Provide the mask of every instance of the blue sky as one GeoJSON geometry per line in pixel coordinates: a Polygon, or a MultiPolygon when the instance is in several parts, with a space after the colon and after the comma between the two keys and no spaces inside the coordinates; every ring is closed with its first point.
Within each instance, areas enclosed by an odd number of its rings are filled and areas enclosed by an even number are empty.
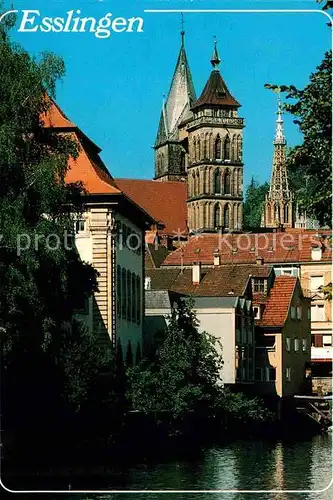
{"type": "MultiPolygon", "coordinates": [[[[67,70],[65,78],[58,86],[57,101],[69,117],[102,148],[102,157],[114,177],[153,178],[153,148],[163,96],[168,90],[180,47],[180,13],[153,14],[143,13],[145,9],[319,9],[314,0],[264,1],[164,0],[55,0],[47,2],[40,0],[12,0],[16,9],[40,9],[42,17],[66,16],[67,10],[80,9],[83,16],[102,17],[110,11],[114,17],[144,17],[144,33],[113,33],[109,39],[98,39],[91,33],[13,33],[14,38],[34,55],[46,50],[54,52],[63,57],[67,70]]],[[[325,51],[331,48],[331,32],[327,25],[328,19],[321,12],[309,13],[185,13],[186,49],[197,94],[201,91],[211,71],[210,60],[213,44],[213,35],[217,36],[219,53],[222,60],[220,69],[231,92],[242,105],[239,115],[245,118],[244,143],[244,176],[246,185],[253,174],[261,181],[268,180],[270,175],[275,121],[276,95],[264,88],[264,83],[291,84],[301,88],[306,85],[310,74],[322,60],[325,51]]],[[[300,143],[301,137],[290,116],[285,116],[285,132],[289,146],[300,143]]]]}

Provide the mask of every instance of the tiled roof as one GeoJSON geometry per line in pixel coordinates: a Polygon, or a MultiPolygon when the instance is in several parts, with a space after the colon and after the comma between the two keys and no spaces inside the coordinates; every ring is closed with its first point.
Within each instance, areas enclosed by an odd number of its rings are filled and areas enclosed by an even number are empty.
{"type": "Polygon", "coordinates": [[[161,245],[157,245],[150,243],[146,241],[146,252],[145,257],[146,267],[149,268],[159,268],[166,257],[168,253],[168,250],[165,246],[161,245]]]}
{"type": "Polygon", "coordinates": [[[191,109],[194,109],[206,105],[214,105],[225,106],[240,107],[240,105],[236,99],[231,95],[219,71],[217,70],[213,70],[204,88],[200,97],[194,104],[191,109]]]}
{"type": "Polygon", "coordinates": [[[72,158],[69,159],[69,169],[65,177],[65,182],[68,183],[82,182],[85,189],[91,194],[120,194],[121,192],[116,185],[115,181],[106,168],[98,154],[100,149],[96,146],[82,133],[78,127],[69,120],[57,104],[52,100],[50,100],[51,104],[46,114],[41,117],[45,128],[59,129],[64,133],[69,134],[73,140],[79,144],[79,154],[76,159],[72,158]]]}
{"type": "Polygon", "coordinates": [[[263,314],[262,318],[257,325],[269,327],[282,327],[284,324],[287,318],[289,308],[295,288],[298,278],[282,275],[275,278],[274,284],[270,291],[270,292],[263,314]]]}
{"type": "Polygon", "coordinates": [[[161,233],[167,234],[176,237],[180,235],[184,237],[189,233],[186,225],[187,215],[186,199],[187,195],[187,184],[184,182],[177,182],[171,181],[161,182],[149,180],[133,179],[115,179],[117,186],[156,220],[165,226],[161,233]]]}
{"type": "Polygon", "coordinates": [[[170,290],[187,295],[201,296],[204,297],[243,296],[246,292],[250,275],[255,276],[268,277],[273,269],[269,266],[249,266],[221,266],[214,268],[201,269],[201,280],[199,284],[192,284],[192,269],[186,269],[182,271],[179,269],[169,269],[163,268],[146,270],[146,274],[151,278],[151,289],[158,290],[170,290]]]}
{"type": "Polygon", "coordinates": [[[213,265],[213,252],[219,248],[221,264],[232,263],[236,264],[255,263],[257,257],[262,257],[266,264],[307,262],[312,260],[311,255],[312,247],[322,242],[322,261],[331,261],[332,257],[331,245],[327,238],[330,231],[321,230],[320,233],[325,237],[320,240],[317,235],[318,231],[310,230],[301,232],[289,230],[285,232],[227,234],[222,236],[217,234],[202,234],[192,237],[178,249],[168,255],[162,266],[170,266],[191,265],[195,261],[199,261],[204,265],[213,265]]]}

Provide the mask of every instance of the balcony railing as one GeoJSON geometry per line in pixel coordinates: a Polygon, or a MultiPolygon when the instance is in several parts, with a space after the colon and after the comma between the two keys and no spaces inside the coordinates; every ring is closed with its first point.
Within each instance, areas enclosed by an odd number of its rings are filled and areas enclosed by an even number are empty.
{"type": "Polygon", "coordinates": [[[187,128],[190,129],[202,124],[208,124],[229,125],[235,125],[241,127],[245,126],[244,125],[244,120],[243,118],[233,117],[219,117],[205,116],[201,116],[190,122],[190,123],[187,128]]]}

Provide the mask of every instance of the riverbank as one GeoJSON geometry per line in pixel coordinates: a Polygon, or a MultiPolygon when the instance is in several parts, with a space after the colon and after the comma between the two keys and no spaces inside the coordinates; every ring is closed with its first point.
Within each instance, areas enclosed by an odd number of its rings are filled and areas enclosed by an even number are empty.
{"type": "Polygon", "coordinates": [[[124,418],[110,419],[108,423],[113,432],[106,437],[102,422],[91,421],[81,428],[74,422],[67,429],[62,426],[54,427],[51,435],[51,429],[38,434],[36,430],[17,439],[3,448],[2,478],[9,489],[16,489],[18,484],[22,489],[68,489],[68,485],[74,482],[80,490],[95,488],[103,478],[106,470],[111,467],[119,472],[140,463],[148,463],[170,460],[186,460],[190,457],[200,456],[207,447],[218,446],[226,446],[236,440],[275,442],[282,439],[286,442],[308,440],[319,430],[302,415],[294,414],[287,419],[262,422],[236,422],[217,416],[201,415],[195,412],[174,416],[168,412],[151,413],[147,415],[140,412],[129,412],[124,418]]]}

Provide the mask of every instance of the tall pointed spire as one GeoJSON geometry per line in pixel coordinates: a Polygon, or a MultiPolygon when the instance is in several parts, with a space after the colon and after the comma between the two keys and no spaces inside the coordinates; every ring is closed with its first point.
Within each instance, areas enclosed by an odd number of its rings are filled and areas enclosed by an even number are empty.
{"type": "Polygon", "coordinates": [[[214,70],[217,70],[221,60],[219,57],[218,51],[217,48],[217,40],[215,35],[214,37],[214,47],[212,56],[211,60],[211,64],[212,64],[214,70]]]}
{"type": "Polygon", "coordinates": [[[273,161],[270,186],[268,194],[266,195],[265,210],[265,227],[276,227],[280,226],[287,227],[293,227],[293,208],[292,204],[293,198],[292,193],[289,187],[288,176],[286,162],[286,140],[283,129],[283,115],[280,91],[278,97],[276,128],[274,142],[273,161]]]}
{"type": "Polygon", "coordinates": [[[278,95],[278,107],[277,114],[276,127],[276,131],[274,143],[275,145],[279,144],[283,144],[286,145],[286,140],[284,136],[283,127],[283,120],[282,116],[283,114],[280,93],[278,95]]]}
{"type": "Polygon", "coordinates": [[[190,69],[187,58],[184,39],[185,38],[184,23],[183,17],[182,16],[181,25],[181,45],[176,66],[166,101],[162,108],[163,118],[160,122],[155,146],[161,142],[160,137],[166,138],[161,133],[161,123],[165,131],[167,136],[171,138],[177,135],[177,128],[180,122],[189,111],[192,104],[196,99],[194,87],[190,69]]]}

